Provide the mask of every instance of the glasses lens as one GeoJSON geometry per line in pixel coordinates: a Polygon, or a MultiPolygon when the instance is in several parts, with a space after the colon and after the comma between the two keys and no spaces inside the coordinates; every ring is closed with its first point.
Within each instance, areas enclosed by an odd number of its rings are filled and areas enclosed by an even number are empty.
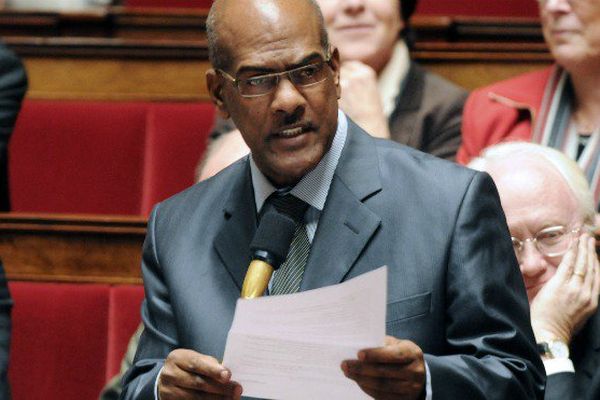
{"type": "Polygon", "coordinates": [[[302,86],[308,86],[316,84],[321,82],[326,79],[327,75],[324,68],[324,62],[320,60],[320,62],[307,65],[303,67],[290,71],[289,74],[291,80],[295,85],[302,86]]]}
{"type": "Polygon", "coordinates": [[[571,236],[564,227],[560,226],[558,227],[553,227],[542,230],[536,236],[536,242],[541,252],[548,256],[556,256],[564,254],[568,249],[571,242],[571,236]]]}
{"type": "Polygon", "coordinates": [[[241,95],[250,96],[257,96],[261,95],[266,94],[272,91],[277,84],[278,76],[274,75],[264,75],[247,78],[238,78],[238,88],[241,95]]]}

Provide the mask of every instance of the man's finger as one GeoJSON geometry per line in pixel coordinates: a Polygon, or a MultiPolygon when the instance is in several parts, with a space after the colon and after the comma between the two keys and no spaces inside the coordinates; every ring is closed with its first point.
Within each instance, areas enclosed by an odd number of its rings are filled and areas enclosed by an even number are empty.
{"type": "Polygon", "coordinates": [[[178,357],[173,360],[178,367],[185,371],[210,378],[217,382],[224,383],[229,382],[231,375],[230,371],[221,364],[213,357],[195,352],[191,352],[191,354],[186,354],[182,357],[178,357]]]}
{"type": "Polygon", "coordinates": [[[346,372],[356,375],[384,378],[407,379],[415,376],[420,372],[411,370],[408,366],[411,364],[400,364],[378,363],[368,363],[356,360],[347,360],[342,363],[342,369],[346,372]]]}
{"type": "Polygon", "coordinates": [[[398,340],[396,343],[382,347],[362,350],[358,354],[359,360],[367,362],[378,363],[384,363],[407,364],[412,362],[420,357],[419,350],[412,342],[404,340],[398,340]]]}

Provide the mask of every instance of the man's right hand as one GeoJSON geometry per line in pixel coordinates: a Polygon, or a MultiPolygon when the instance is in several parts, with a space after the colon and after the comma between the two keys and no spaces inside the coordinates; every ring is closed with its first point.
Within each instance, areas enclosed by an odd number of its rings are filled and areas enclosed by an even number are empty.
{"type": "Polygon", "coordinates": [[[241,399],[242,385],[231,380],[231,372],[214,358],[191,350],[177,349],[169,353],[158,379],[158,392],[160,400],[167,400],[178,399],[182,400],[193,399],[241,399]]]}

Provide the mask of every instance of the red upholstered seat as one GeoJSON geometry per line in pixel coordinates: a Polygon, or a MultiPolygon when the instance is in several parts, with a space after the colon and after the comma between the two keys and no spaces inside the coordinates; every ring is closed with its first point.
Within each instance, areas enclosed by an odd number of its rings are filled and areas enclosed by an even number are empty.
{"type": "Polygon", "coordinates": [[[135,331],[141,320],[140,309],[144,294],[143,287],[134,285],[113,286],[110,291],[107,362],[106,371],[106,382],[119,372],[121,361],[126,351],[129,340],[135,331]]]}
{"type": "Polygon", "coordinates": [[[215,109],[211,103],[195,103],[167,104],[163,103],[151,105],[147,115],[146,143],[142,208],[142,214],[147,215],[151,210],[154,204],[194,184],[194,171],[200,157],[205,150],[209,133],[213,123],[215,109]]]}
{"type": "Polygon", "coordinates": [[[77,400],[95,399],[105,382],[105,376],[109,299],[107,285],[82,285],[43,283],[9,282],[9,287],[14,300],[12,316],[13,326],[9,371],[13,400],[48,399],[77,400]]]}
{"type": "Polygon", "coordinates": [[[195,166],[204,149],[214,115],[214,107],[209,103],[164,103],[25,100],[10,143],[9,166],[9,183],[13,211],[30,212],[146,215],[155,203],[172,195],[193,183],[195,166]]]}
{"type": "Polygon", "coordinates": [[[140,322],[140,305],[143,298],[143,287],[134,285],[111,286],[103,284],[78,284],[9,282],[9,288],[14,301],[12,316],[12,338],[9,371],[13,400],[43,399],[48,400],[95,400],[109,378],[117,373],[129,339],[140,322]]]}
{"type": "Polygon", "coordinates": [[[143,152],[145,137],[146,105],[142,103],[115,103],[29,100],[24,102],[10,144],[9,163],[9,179],[12,209],[18,211],[69,213],[140,214],[143,170],[143,152]]]}

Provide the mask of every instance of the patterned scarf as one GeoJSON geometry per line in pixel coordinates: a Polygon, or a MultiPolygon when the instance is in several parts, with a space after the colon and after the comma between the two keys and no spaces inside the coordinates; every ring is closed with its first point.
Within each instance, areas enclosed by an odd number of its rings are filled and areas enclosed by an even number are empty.
{"type": "Polygon", "coordinates": [[[578,156],[580,143],[578,130],[571,118],[571,106],[574,99],[573,87],[568,73],[556,65],[546,86],[539,114],[533,130],[532,142],[539,143],[560,150],[576,161],[585,173],[592,190],[597,207],[600,211],[600,127],[593,131],[583,150],[578,156]]]}

